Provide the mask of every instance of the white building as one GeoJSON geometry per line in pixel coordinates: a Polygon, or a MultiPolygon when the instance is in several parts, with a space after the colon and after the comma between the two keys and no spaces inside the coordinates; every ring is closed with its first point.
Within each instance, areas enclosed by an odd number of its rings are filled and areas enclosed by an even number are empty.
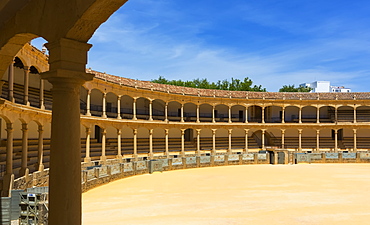
{"type": "Polygon", "coordinates": [[[330,85],[330,81],[317,81],[310,83],[306,83],[300,84],[300,86],[309,87],[313,88],[312,89],[311,92],[351,92],[351,90],[350,88],[346,88],[343,86],[332,86],[330,85]]]}

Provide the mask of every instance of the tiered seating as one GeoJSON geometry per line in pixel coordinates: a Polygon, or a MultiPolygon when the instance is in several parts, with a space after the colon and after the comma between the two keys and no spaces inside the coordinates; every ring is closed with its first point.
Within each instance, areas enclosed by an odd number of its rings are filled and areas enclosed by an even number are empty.
{"type": "MultiPolygon", "coordinates": [[[[360,149],[370,149],[370,138],[366,137],[357,137],[356,142],[357,140],[357,148],[360,149]]],[[[346,148],[352,149],[354,146],[353,142],[353,138],[350,138],[346,137],[348,138],[343,138],[343,144],[345,147],[346,148]]]]}
{"type": "MultiPolygon", "coordinates": [[[[316,137],[302,137],[301,141],[301,145],[302,149],[315,149],[316,147],[316,137]]],[[[336,142],[329,137],[320,137],[320,140],[319,145],[320,149],[330,149],[334,148],[336,142]]],[[[299,141],[298,137],[286,137],[284,138],[285,148],[287,148],[298,149],[299,145],[299,141]]],[[[281,138],[273,138],[273,143],[274,141],[275,146],[282,146],[281,138]]],[[[340,147],[339,142],[338,143],[338,147],[340,147]]]]}

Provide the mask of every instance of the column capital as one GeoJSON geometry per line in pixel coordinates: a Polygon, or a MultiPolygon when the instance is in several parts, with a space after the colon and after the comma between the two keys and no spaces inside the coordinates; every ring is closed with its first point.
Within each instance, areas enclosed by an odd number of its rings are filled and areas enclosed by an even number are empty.
{"type": "Polygon", "coordinates": [[[153,133],[153,129],[149,129],[149,134],[152,135],[153,133]]]}
{"type": "Polygon", "coordinates": [[[26,123],[22,123],[22,129],[20,129],[24,132],[28,131],[28,124],[26,123]]]}
{"type": "Polygon", "coordinates": [[[86,134],[91,134],[91,129],[88,127],[86,127],[86,134]]]}
{"type": "Polygon", "coordinates": [[[6,130],[9,131],[13,131],[13,124],[11,123],[7,123],[6,126],[6,130]]]}
{"type": "Polygon", "coordinates": [[[285,134],[283,133],[285,133],[285,129],[281,129],[281,133],[285,134]]]}
{"type": "Polygon", "coordinates": [[[212,133],[215,134],[216,134],[217,129],[212,129],[212,133]]]}
{"type": "Polygon", "coordinates": [[[43,128],[45,126],[41,125],[38,125],[38,131],[39,133],[44,131],[43,128]]]}
{"type": "Polygon", "coordinates": [[[122,133],[121,129],[117,129],[117,135],[121,135],[122,133]]]}
{"type": "Polygon", "coordinates": [[[49,82],[53,84],[53,89],[54,89],[56,85],[60,84],[65,85],[69,83],[76,83],[80,85],[82,85],[85,81],[89,81],[93,79],[94,75],[85,72],[73,70],[57,69],[53,71],[48,71],[40,74],[41,78],[44,79],[48,80],[49,82]]]}
{"type": "Polygon", "coordinates": [[[118,102],[120,99],[121,99],[122,95],[117,95],[118,102]]]}
{"type": "Polygon", "coordinates": [[[357,133],[357,129],[353,129],[353,133],[357,133]]]}
{"type": "Polygon", "coordinates": [[[302,129],[298,129],[299,134],[303,133],[302,132],[302,129]]]}
{"type": "Polygon", "coordinates": [[[137,135],[137,131],[138,133],[137,129],[133,129],[133,134],[136,135],[137,135]]]}
{"type": "Polygon", "coordinates": [[[202,129],[196,129],[196,130],[199,135],[202,129]]]}
{"type": "Polygon", "coordinates": [[[165,131],[165,135],[168,135],[169,133],[169,129],[164,129],[165,131]]]}
{"type": "Polygon", "coordinates": [[[233,129],[228,129],[228,133],[231,134],[232,134],[233,129]]]}
{"type": "Polygon", "coordinates": [[[24,71],[29,72],[30,71],[30,67],[28,66],[24,66],[23,69],[24,71]]]}
{"type": "Polygon", "coordinates": [[[181,134],[184,135],[184,134],[186,130],[187,129],[181,129],[181,134]]]}
{"type": "Polygon", "coordinates": [[[105,128],[101,128],[101,134],[106,135],[107,132],[105,128]]]}
{"type": "Polygon", "coordinates": [[[244,130],[247,134],[249,131],[249,129],[244,129],[244,130]]]}
{"type": "Polygon", "coordinates": [[[266,129],[261,129],[262,133],[265,133],[266,129]]]}
{"type": "Polygon", "coordinates": [[[316,132],[318,135],[320,133],[320,129],[317,129],[316,132]]]}

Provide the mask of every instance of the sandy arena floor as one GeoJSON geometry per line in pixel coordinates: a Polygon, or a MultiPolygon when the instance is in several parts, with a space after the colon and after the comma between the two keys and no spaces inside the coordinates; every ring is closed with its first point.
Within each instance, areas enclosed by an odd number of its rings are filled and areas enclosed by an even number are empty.
{"type": "Polygon", "coordinates": [[[301,164],[299,165],[256,165],[234,166],[181,170],[137,176],[116,181],[89,191],[83,194],[83,225],[140,224],[195,224],[199,225],[238,224],[326,224],[349,224],[353,225],[370,224],[370,164],[301,164]]]}

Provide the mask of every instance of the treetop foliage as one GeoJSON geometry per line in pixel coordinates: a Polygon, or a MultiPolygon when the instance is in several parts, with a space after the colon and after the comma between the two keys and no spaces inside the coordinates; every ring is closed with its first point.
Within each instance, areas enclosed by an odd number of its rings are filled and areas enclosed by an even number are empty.
{"type": "Polygon", "coordinates": [[[294,87],[294,85],[284,85],[283,87],[279,89],[279,92],[309,92],[313,89],[310,87],[303,87],[305,86],[294,87]]]}
{"type": "Polygon", "coordinates": [[[172,80],[168,80],[162,76],[158,76],[160,77],[157,79],[151,80],[151,82],[178,86],[190,87],[194,88],[211,89],[221,90],[240,91],[249,91],[262,92],[266,92],[266,88],[262,88],[262,86],[260,85],[253,85],[253,84],[252,80],[247,77],[243,80],[231,78],[231,82],[225,79],[226,80],[219,80],[216,82],[209,82],[206,78],[202,79],[196,78],[198,79],[193,79],[192,81],[172,80]]]}

